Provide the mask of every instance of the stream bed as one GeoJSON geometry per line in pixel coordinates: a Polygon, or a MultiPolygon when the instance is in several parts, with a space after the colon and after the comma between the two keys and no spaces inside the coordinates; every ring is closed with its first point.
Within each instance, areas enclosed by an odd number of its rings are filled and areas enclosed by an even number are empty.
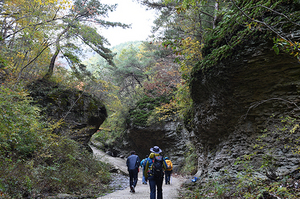
{"type": "Polygon", "coordinates": [[[113,191],[121,190],[126,189],[129,185],[129,177],[120,173],[111,173],[111,179],[112,179],[110,183],[109,184],[109,188],[113,191]]]}

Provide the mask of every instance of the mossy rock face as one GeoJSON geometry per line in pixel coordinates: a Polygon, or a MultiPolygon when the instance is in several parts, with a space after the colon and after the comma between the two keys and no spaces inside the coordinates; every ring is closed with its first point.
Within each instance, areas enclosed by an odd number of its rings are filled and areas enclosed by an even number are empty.
{"type": "Polygon", "coordinates": [[[137,104],[135,108],[130,110],[129,114],[129,122],[130,126],[147,127],[147,122],[148,118],[151,114],[154,109],[159,106],[163,103],[169,103],[170,99],[170,96],[163,96],[152,98],[153,97],[144,96],[137,104]]]}
{"type": "Polygon", "coordinates": [[[45,115],[55,121],[63,120],[63,124],[60,128],[55,130],[58,135],[66,135],[82,144],[87,145],[91,137],[99,128],[106,118],[107,114],[106,109],[103,103],[98,99],[94,97],[87,93],[74,89],[64,87],[56,83],[46,80],[38,80],[28,85],[28,89],[35,102],[42,108],[44,115],[45,115]]]}
{"type": "MultiPolygon", "coordinates": [[[[265,129],[269,129],[270,123],[275,126],[281,126],[281,120],[277,118],[289,116],[300,118],[298,105],[300,101],[299,95],[300,91],[300,66],[299,62],[295,57],[281,51],[278,55],[272,49],[274,45],[272,38],[265,38],[265,32],[258,31],[250,37],[234,47],[226,56],[218,57],[211,63],[210,59],[223,49],[223,44],[216,42],[214,45],[210,39],[206,48],[204,60],[196,65],[191,76],[190,86],[191,96],[193,100],[193,109],[190,114],[186,115],[186,121],[195,139],[193,140],[194,144],[197,148],[198,160],[198,175],[222,176],[225,170],[234,175],[242,169],[239,166],[233,167],[237,157],[241,157],[254,152],[253,146],[257,142],[256,138],[260,136],[265,129]]],[[[297,168],[300,163],[293,160],[295,159],[290,151],[285,150],[285,146],[276,144],[276,137],[271,137],[266,141],[264,150],[262,154],[266,153],[268,149],[273,148],[277,149],[274,154],[286,159],[280,162],[280,170],[290,172],[285,168],[297,168]]],[[[292,34],[296,38],[300,38],[300,33],[296,27],[290,27],[291,32],[285,34],[292,34]]],[[[219,41],[227,41],[226,38],[219,38],[219,41]]],[[[259,168],[259,164],[253,164],[254,168],[259,168]]],[[[262,162],[258,159],[254,159],[258,163],[262,162]]],[[[233,29],[233,27],[228,26],[227,29],[233,29]]]]}

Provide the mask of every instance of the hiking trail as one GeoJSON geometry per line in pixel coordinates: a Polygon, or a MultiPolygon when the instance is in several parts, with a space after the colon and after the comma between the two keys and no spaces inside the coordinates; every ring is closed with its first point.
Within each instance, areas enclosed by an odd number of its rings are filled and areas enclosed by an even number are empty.
{"type": "MultiPolygon", "coordinates": [[[[122,190],[118,190],[114,192],[98,198],[96,199],[145,199],[150,198],[150,190],[149,183],[146,185],[142,184],[142,172],[140,167],[140,171],[138,175],[138,181],[137,185],[135,189],[135,193],[131,193],[130,191],[129,184],[129,179],[128,181],[128,185],[126,189],[122,190]]],[[[96,159],[103,161],[115,166],[117,168],[123,173],[128,174],[126,163],[126,159],[115,157],[110,156],[104,152],[98,149],[93,146],[91,146],[93,152],[96,159]]],[[[180,189],[181,185],[186,179],[181,176],[177,175],[173,173],[171,179],[171,184],[169,185],[165,185],[164,180],[163,185],[163,198],[168,199],[175,199],[179,197],[178,194],[178,190],[180,189]]]]}

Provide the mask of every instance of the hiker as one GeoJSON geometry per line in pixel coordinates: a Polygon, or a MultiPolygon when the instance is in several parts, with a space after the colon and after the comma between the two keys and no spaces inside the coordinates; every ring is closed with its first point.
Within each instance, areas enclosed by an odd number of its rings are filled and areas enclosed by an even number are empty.
{"type": "Polygon", "coordinates": [[[131,154],[127,159],[126,164],[128,168],[130,184],[130,192],[135,193],[135,188],[138,180],[138,176],[140,161],[139,157],[135,154],[135,151],[131,151],[130,154],[131,154]]]}
{"type": "Polygon", "coordinates": [[[170,184],[170,181],[173,168],[173,165],[171,161],[168,157],[165,157],[165,160],[167,165],[167,169],[165,171],[165,184],[170,184]]]}
{"type": "Polygon", "coordinates": [[[156,197],[156,187],[157,189],[157,199],[161,199],[163,198],[162,194],[162,190],[163,178],[164,174],[163,170],[166,170],[167,166],[167,165],[164,159],[160,154],[162,151],[158,146],[154,146],[154,147],[150,149],[151,152],[148,159],[147,160],[144,172],[145,177],[149,180],[150,190],[150,199],[155,199],[156,197]]]}
{"type": "Polygon", "coordinates": [[[141,161],[140,165],[142,168],[143,175],[142,180],[142,184],[146,184],[147,186],[147,183],[144,173],[145,166],[147,161],[148,155],[146,155],[144,159],[141,161]]]}

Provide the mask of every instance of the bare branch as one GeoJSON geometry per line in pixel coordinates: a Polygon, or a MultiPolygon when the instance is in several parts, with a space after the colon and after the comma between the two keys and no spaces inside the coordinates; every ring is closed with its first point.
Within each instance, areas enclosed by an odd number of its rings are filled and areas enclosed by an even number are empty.
{"type": "Polygon", "coordinates": [[[295,25],[300,26],[300,24],[294,22],[288,17],[282,13],[276,11],[267,7],[262,5],[257,5],[259,6],[267,9],[275,13],[284,17],[289,20],[289,21],[295,25]]]}
{"type": "Polygon", "coordinates": [[[35,57],[36,58],[34,58],[23,67],[22,68],[19,73],[18,78],[19,80],[20,78],[22,73],[25,68],[26,68],[38,58],[47,48],[53,44],[52,42],[51,44],[47,44],[35,57]]]}

